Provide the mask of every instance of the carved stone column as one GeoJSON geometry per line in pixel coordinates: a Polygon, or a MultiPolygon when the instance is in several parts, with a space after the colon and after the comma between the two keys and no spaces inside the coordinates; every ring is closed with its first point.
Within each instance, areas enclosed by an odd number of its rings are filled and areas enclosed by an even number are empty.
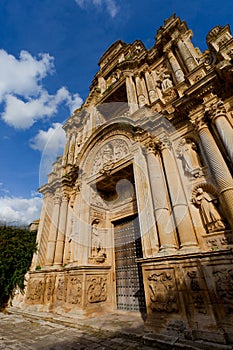
{"type": "Polygon", "coordinates": [[[148,103],[148,95],[146,89],[144,78],[137,75],[135,78],[136,84],[136,88],[138,97],[139,107],[141,107],[148,103]]]}
{"type": "Polygon", "coordinates": [[[157,253],[159,249],[158,234],[157,235],[156,225],[153,212],[153,206],[152,199],[149,182],[149,178],[148,174],[146,161],[144,156],[140,147],[135,151],[134,162],[133,166],[135,182],[136,194],[138,210],[139,219],[141,236],[143,252],[143,257],[150,257],[157,253]]]}
{"type": "Polygon", "coordinates": [[[161,161],[159,154],[155,149],[154,143],[150,143],[146,150],[146,155],[152,195],[153,200],[155,217],[157,225],[159,237],[160,245],[160,250],[172,250],[177,249],[177,242],[174,224],[169,203],[169,198],[167,190],[163,171],[161,161]]]}
{"type": "Polygon", "coordinates": [[[212,122],[215,127],[228,154],[232,162],[233,160],[233,130],[231,125],[227,117],[225,108],[222,101],[218,101],[215,105],[211,106],[209,110],[208,111],[208,116],[212,122]]]}
{"type": "Polygon", "coordinates": [[[192,71],[196,66],[197,68],[197,63],[194,58],[188,47],[183,39],[179,39],[177,42],[177,45],[181,54],[181,55],[188,70],[188,71],[192,71]]]}
{"type": "Polygon", "coordinates": [[[136,90],[134,82],[132,77],[132,73],[128,72],[126,76],[126,88],[127,94],[128,104],[130,108],[130,113],[133,113],[138,109],[137,98],[136,90]]]}
{"type": "Polygon", "coordinates": [[[41,212],[39,225],[37,235],[37,242],[39,249],[36,253],[34,253],[32,262],[31,267],[32,270],[36,268],[37,265],[42,267],[45,263],[46,254],[46,250],[48,242],[48,238],[49,234],[52,212],[53,205],[52,204],[52,198],[51,193],[45,193],[43,200],[43,204],[41,212]]]}
{"type": "Polygon", "coordinates": [[[174,155],[172,150],[171,143],[168,138],[164,138],[160,145],[164,166],[164,170],[167,181],[169,191],[173,209],[174,217],[180,243],[180,248],[186,248],[190,247],[192,248],[197,247],[197,241],[193,226],[191,217],[185,195],[180,178],[177,166],[174,155]]]}
{"type": "Polygon", "coordinates": [[[227,216],[228,221],[233,229],[233,182],[232,177],[226,164],[218,147],[215,142],[214,138],[208,128],[208,126],[203,117],[204,111],[200,110],[199,113],[195,112],[195,119],[191,116],[192,123],[198,132],[203,150],[206,156],[210,171],[214,179],[220,194],[219,199],[225,212],[227,216]]]}
{"type": "Polygon", "coordinates": [[[158,99],[159,98],[154,81],[151,75],[147,70],[145,73],[145,75],[146,83],[149,94],[149,98],[151,103],[152,103],[158,99]]]}
{"type": "Polygon", "coordinates": [[[67,213],[66,228],[65,240],[64,249],[63,260],[63,264],[67,264],[72,261],[71,252],[71,248],[72,232],[73,214],[72,215],[73,210],[68,203],[67,209],[67,213]]]}
{"type": "Polygon", "coordinates": [[[175,76],[178,84],[184,81],[185,79],[184,74],[176,58],[173,53],[171,47],[167,52],[167,56],[170,63],[175,76]]]}
{"type": "Polygon", "coordinates": [[[54,258],[56,243],[58,228],[59,217],[60,207],[60,203],[61,201],[59,196],[55,196],[53,211],[52,217],[49,234],[47,249],[46,260],[46,266],[52,266],[54,261],[54,258]]]}
{"type": "Polygon", "coordinates": [[[65,239],[67,214],[68,206],[68,198],[65,196],[63,196],[60,209],[59,221],[58,228],[58,232],[57,236],[55,254],[54,261],[54,265],[62,265],[63,261],[63,256],[65,239]]]}

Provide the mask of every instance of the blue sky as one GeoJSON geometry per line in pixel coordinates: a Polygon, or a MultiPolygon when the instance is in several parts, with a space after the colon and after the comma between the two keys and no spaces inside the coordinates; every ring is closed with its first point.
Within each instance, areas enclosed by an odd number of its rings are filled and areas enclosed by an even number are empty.
{"type": "Polygon", "coordinates": [[[212,27],[229,23],[232,28],[233,8],[232,1],[196,0],[189,1],[173,0],[132,0],[126,1],[118,0],[0,0],[0,136],[1,140],[0,155],[1,162],[0,183],[0,222],[13,224],[20,223],[26,224],[39,217],[41,199],[36,190],[46,179],[44,172],[40,167],[41,159],[51,162],[61,153],[64,142],[64,136],[61,126],[75,108],[79,107],[87,96],[91,82],[98,69],[98,60],[110,45],[118,39],[130,43],[137,39],[141,39],[147,48],[153,47],[156,30],[163,24],[164,20],[174,13],[187,23],[194,33],[193,43],[202,50],[206,50],[205,37],[212,27]],[[43,157],[45,148],[47,158],[43,157]]]}

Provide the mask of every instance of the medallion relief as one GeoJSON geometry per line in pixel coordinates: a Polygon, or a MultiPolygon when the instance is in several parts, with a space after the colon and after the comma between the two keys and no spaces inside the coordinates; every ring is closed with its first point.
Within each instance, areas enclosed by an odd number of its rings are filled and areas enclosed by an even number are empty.
{"type": "Polygon", "coordinates": [[[110,141],[106,144],[101,147],[93,160],[93,166],[91,174],[95,174],[99,172],[105,173],[111,171],[115,164],[116,163],[127,155],[129,154],[129,149],[127,144],[125,140],[121,139],[116,139],[110,141]]]}

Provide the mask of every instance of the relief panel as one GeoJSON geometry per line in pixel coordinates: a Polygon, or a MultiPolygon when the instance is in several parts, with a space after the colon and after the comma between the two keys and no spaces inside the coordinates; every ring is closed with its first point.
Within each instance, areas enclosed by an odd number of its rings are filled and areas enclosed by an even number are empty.
{"type": "Polygon", "coordinates": [[[87,281],[87,299],[89,303],[94,303],[103,302],[107,300],[107,277],[102,275],[103,276],[88,276],[87,281]]]}
{"type": "Polygon", "coordinates": [[[149,274],[147,278],[149,290],[150,305],[150,309],[154,312],[154,311],[170,313],[174,312],[178,312],[178,294],[175,279],[173,273],[170,271],[156,271],[150,274],[149,274]]]}
{"type": "Polygon", "coordinates": [[[82,300],[82,280],[81,276],[70,276],[67,283],[68,287],[67,286],[66,302],[70,304],[76,305],[80,305],[82,300]]]}

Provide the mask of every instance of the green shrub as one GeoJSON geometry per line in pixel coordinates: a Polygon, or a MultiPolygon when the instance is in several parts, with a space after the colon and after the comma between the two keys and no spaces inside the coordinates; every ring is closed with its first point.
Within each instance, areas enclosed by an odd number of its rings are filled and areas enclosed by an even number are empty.
{"type": "Polygon", "coordinates": [[[32,259],[33,254],[36,250],[36,232],[34,231],[31,232],[26,229],[23,229],[15,227],[0,226],[0,310],[4,310],[9,300],[13,296],[16,286],[23,292],[25,279],[24,277],[26,273],[29,269],[32,259]]]}

